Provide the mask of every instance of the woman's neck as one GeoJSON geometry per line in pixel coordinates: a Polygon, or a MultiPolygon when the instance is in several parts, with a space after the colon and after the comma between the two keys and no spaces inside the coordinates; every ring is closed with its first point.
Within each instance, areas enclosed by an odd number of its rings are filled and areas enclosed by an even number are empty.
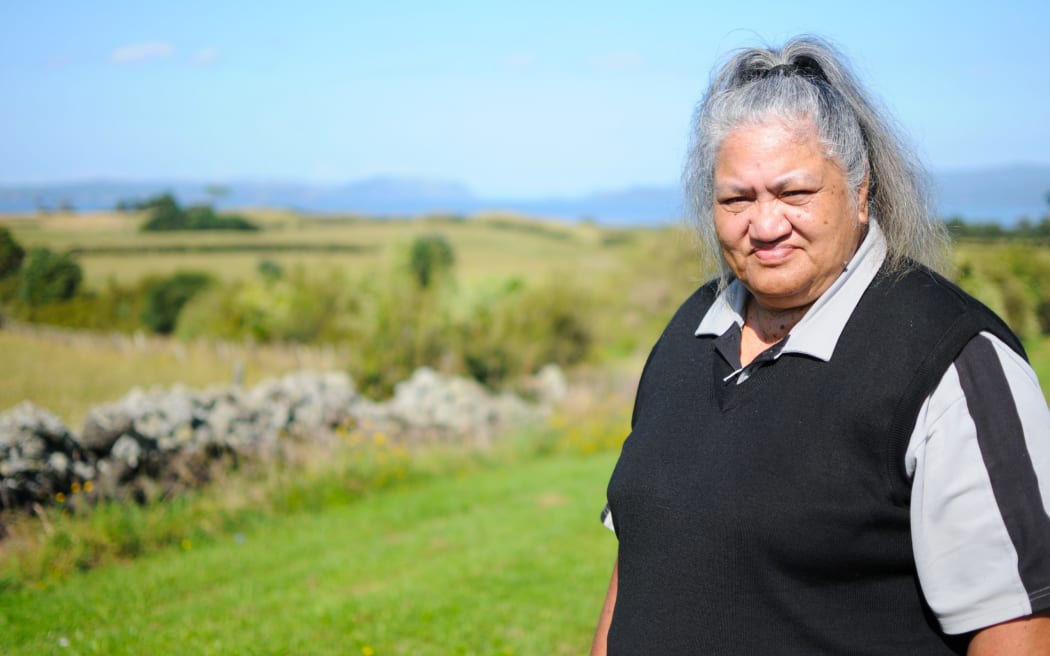
{"type": "Polygon", "coordinates": [[[741,339],[741,364],[745,366],[766,349],[782,340],[804,316],[812,304],[784,310],[762,307],[752,297],[747,304],[741,339]]]}

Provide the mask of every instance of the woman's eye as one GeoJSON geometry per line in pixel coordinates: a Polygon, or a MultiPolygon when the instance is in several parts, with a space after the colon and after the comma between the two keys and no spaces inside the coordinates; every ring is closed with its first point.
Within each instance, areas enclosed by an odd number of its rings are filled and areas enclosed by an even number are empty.
{"type": "Polygon", "coordinates": [[[720,200],[720,204],[731,208],[734,207],[738,207],[742,206],[750,200],[745,197],[740,196],[736,197],[732,197],[720,200]]]}
{"type": "Polygon", "coordinates": [[[782,193],[781,196],[788,199],[796,202],[807,199],[814,193],[812,191],[804,189],[798,189],[794,190],[789,190],[782,193]]]}

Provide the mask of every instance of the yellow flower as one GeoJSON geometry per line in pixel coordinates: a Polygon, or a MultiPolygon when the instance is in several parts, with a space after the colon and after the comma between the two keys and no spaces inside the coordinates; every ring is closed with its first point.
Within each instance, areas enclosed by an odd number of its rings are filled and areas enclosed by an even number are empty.
{"type": "Polygon", "coordinates": [[[80,482],[73,482],[71,486],[71,490],[72,494],[78,494],[80,491],[81,487],[79,483],[80,482]]]}
{"type": "Polygon", "coordinates": [[[83,485],[83,490],[86,492],[90,493],[93,489],[93,485],[92,481],[88,480],[90,481],[85,481],[83,485]]]}
{"type": "Polygon", "coordinates": [[[364,645],[361,650],[363,656],[372,656],[375,654],[375,650],[369,645],[364,645]]]}
{"type": "Polygon", "coordinates": [[[378,432],[373,435],[373,441],[376,446],[381,446],[385,444],[387,440],[387,436],[382,432],[378,432]]]}
{"type": "Polygon", "coordinates": [[[59,504],[64,503],[66,498],[64,494],[60,492],[55,495],[55,499],[59,504]]]}
{"type": "Polygon", "coordinates": [[[192,544],[190,540],[188,538],[184,538],[181,542],[181,546],[183,550],[189,550],[192,548],[192,544]]]}

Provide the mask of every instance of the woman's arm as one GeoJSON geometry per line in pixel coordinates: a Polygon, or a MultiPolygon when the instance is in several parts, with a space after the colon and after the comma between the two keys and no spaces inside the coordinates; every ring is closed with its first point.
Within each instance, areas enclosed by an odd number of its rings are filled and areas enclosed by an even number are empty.
{"type": "Polygon", "coordinates": [[[610,625],[617,596],[618,580],[618,559],[614,564],[610,583],[590,651],[590,656],[605,656],[607,651],[607,638],[610,625]]]}
{"type": "Polygon", "coordinates": [[[977,632],[970,644],[967,656],[1039,656],[1050,654],[1050,615],[1037,615],[997,624],[977,632]]]}

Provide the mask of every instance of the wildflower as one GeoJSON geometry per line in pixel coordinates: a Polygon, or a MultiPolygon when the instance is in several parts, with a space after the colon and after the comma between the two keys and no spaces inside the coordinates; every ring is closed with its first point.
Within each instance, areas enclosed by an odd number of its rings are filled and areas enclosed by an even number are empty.
{"type": "Polygon", "coordinates": [[[80,483],[78,482],[73,482],[71,486],[71,491],[74,495],[79,493],[81,489],[80,483]]]}
{"type": "Polygon", "coordinates": [[[376,446],[381,446],[385,444],[387,440],[387,436],[382,432],[378,432],[373,435],[373,441],[376,446]]]}
{"type": "Polygon", "coordinates": [[[61,492],[58,492],[55,496],[55,498],[56,502],[60,504],[64,503],[66,499],[65,495],[61,492]]]}
{"type": "Polygon", "coordinates": [[[369,645],[364,645],[361,650],[363,656],[372,656],[375,654],[375,650],[369,645]]]}
{"type": "Polygon", "coordinates": [[[181,542],[181,546],[183,550],[189,550],[192,548],[192,544],[190,540],[187,538],[183,538],[181,542]]]}
{"type": "Polygon", "coordinates": [[[93,482],[89,480],[83,483],[83,490],[88,493],[92,492],[93,488],[93,482]]]}

